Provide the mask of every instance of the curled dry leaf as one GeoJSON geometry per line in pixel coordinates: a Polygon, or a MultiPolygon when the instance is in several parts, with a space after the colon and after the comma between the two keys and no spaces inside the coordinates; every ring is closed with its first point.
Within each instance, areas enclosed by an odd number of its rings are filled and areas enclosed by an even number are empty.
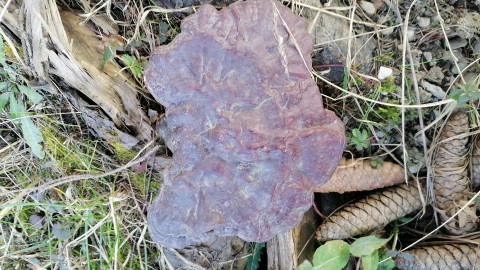
{"type": "Polygon", "coordinates": [[[421,208],[422,204],[419,191],[417,185],[411,183],[409,184],[403,184],[385,189],[385,190],[374,193],[368,197],[347,205],[342,209],[328,217],[318,228],[316,234],[317,241],[325,241],[335,239],[345,239],[379,229],[391,222],[412,212],[421,208]]]}
{"type": "MultiPolygon", "coordinates": [[[[467,114],[463,112],[459,112],[452,115],[448,120],[440,136],[433,167],[434,169],[434,188],[437,208],[443,223],[456,213],[469,200],[470,190],[470,182],[467,173],[467,167],[468,163],[467,154],[468,150],[467,145],[468,141],[468,137],[462,135],[468,132],[469,127],[467,114]]],[[[445,225],[445,229],[452,234],[459,235],[473,231],[476,227],[477,218],[475,214],[475,206],[473,205],[468,207],[463,211],[454,219],[445,225]]]]}
{"type": "Polygon", "coordinates": [[[315,192],[323,193],[332,192],[337,192],[339,193],[355,191],[371,190],[394,185],[400,184],[405,182],[405,176],[403,166],[389,162],[384,162],[380,167],[376,168],[372,167],[370,160],[352,159],[342,159],[336,170],[328,182],[320,186],[315,188],[315,192]]]}
{"type": "Polygon", "coordinates": [[[478,246],[465,244],[450,244],[448,245],[428,246],[416,248],[399,254],[395,259],[396,267],[401,270],[433,270],[466,269],[480,269],[480,250],[478,246]]]}
{"type": "Polygon", "coordinates": [[[333,173],[339,162],[346,140],[342,123],[333,113],[323,109],[321,95],[310,73],[313,38],[307,33],[307,23],[277,0],[237,2],[218,12],[212,5],[203,5],[198,12],[182,20],[181,32],[171,43],[156,49],[145,72],[146,83],[152,94],[167,110],[159,131],[173,154],[173,163],[164,170],[164,183],[159,195],[149,208],[148,219],[149,230],[153,240],[166,246],[178,248],[205,241],[212,235],[236,235],[248,241],[262,242],[290,229],[300,222],[304,212],[310,208],[313,188],[326,182],[333,173]]]}

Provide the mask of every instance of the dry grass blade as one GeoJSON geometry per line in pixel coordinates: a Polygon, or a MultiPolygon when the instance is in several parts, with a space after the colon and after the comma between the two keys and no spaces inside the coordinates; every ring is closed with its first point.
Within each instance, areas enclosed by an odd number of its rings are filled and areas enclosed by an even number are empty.
{"type": "Polygon", "coordinates": [[[342,159],[334,174],[327,183],[316,188],[315,192],[323,193],[330,192],[336,192],[341,193],[346,192],[367,190],[371,190],[398,184],[405,182],[404,170],[402,166],[388,162],[383,163],[379,168],[374,168],[371,164],[370,160],[354,159],[342,159]]]}
{"type": "Polygon", "coordinates": [[[463,244],[448,244],[450,245],[429,246],[421,247],[402,253],[395,258],[397,268],[403,270],[437,270],[460,269],[478,269],[480,266],[480,251],[479,246],[463,244]]]}
{"type": "Polygon", "coordinates": [[[25,21],[25,32],[30,34],[24,36],[21,44],[27,48],[26,55],[29,65],[33,68],[35,77],[50,82],[59,78],[64,82],[81,92],[98,105],[115,123],[120,129],[134,131],[139,139],[147,141],[151,139],[152,128],[146,121],[147,117],[140,108],[136,90],[128,83],[128,79],[116,64],[108,63],[103,71],[99,68],[102,60],[102,52],[95,47],[102,42],[96,38],[94,33],[84,25],[80,25],[81,19],[72,12],[59,12],[55,1],[37,1],[27,0],[22,11],[25,21]]]}
{"type": "Polygon", "coordinates": [[[339,211],[328,217],[318,228],[316,234],[317,241],[325,241],[335,239],[345,239],[379,229],[391,222],[412,212],[421,208],[422,204],[418,188],[415,184],[402,184],[373,194],[366,198],[353,203],[349,204],[339,211]]]}
{"type": "MultiPolygon", "coordinates": [[[[458,112],[453,114],[447,122],[440,136],[440,140],[434,160],[434,187],[437,206],[440,213],[441,221],[444,222],[454,214],[469,200],[469,196],[471,192],[469,187],[470,183],[467,173],[467,167],[468,163],[467,156],[468,149],[467,147],[468,137],[462,136],[468,132],[469,127],[467,114],[463,112],[458,112]]],[[[447,231],[453,234],[458,235],[473,231],[476,227],[477,218],[475,212],[475,206],[468,207],[451,222],[447,223],[445,227],[447,231]]]]}

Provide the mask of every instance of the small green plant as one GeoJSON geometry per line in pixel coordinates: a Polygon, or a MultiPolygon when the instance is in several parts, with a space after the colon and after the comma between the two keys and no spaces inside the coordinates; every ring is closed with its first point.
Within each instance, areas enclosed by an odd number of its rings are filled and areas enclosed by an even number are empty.
{"type": "Polygon", "coordinates": [[[17,72],[17,67],[13,64],[7,63],[3,40],[2,36],[0,34],[0,65],[3,67],[0,70],[0,112],[6,109],[8,110],[11,120],[21,128],[22,135],[27,144],[31,148],[32,154],[41,159],[43,159],[45,154],[42,148],[43,137],[39,129],[35,124],[25,106],[26,101],[36,104],[43,100],[42,96],[26,85],[26,79],[17,72]]]}
{"type": "Polygon", "coordinates": [[[391,76],[392,77],[387,78],[380,83],[378,89],[383,95],[391,94],[395,94],[396,93],[398,88],[397,87],[395,83],[395,77],[391,76]]]}
{"type": "Polygon", "coordinates": [[[395,264],[389,255],[388,257],[387,251],[383,246],[391,239],[380,239],[373,235],[364,237],[358,239],[350,245],[342,240],[336,240],[328,241],[317,249],[313,256],[312,262],[306,260],[301,264],[299,265],[298,270],[341,270],[346,266],[351,256],[358,257],[362,260],[361,261],[364,270],[390,270],[394,268],[395,264]]]}
{"type": "Polygon", "coordinates": [[[147,63],[146,61],[139,61],[134,57],[130,55],[126,54],[119,56],[116,55],[117,48],[122,47],[123,43],[121,36],[117,35],[113,35],[107,39],[104,45],[104,51],[101,63],[99,68],[103,70],[108,62],[116,58],[122,61],[125,66],[123,69],[129,69],[132,74],[137,81],[141,80],[143,76],[143,70],[147,63]]]}
{"type": "Polygon", "coordinates": [[[381,158],[377,157],[372,157],[371,161],[370,162],[371,166],[374,168],[380,168],[382,166],[384,162],[381,158]]]}
{"type": "Polygon", "coordinates": [[[384,121],[388,124],[395,126],[397,126],[401,124],[401,113],[400,108],[396,107],[379,107],[375,111],[378,116],[384,121]]]}
{"type": "Polygon", "coordinates": [[[117,48],[123,45],[123,41],[121,36],[117,35],[113,35],[109,37],[108,37],[104,43],[104,52],[102,58],[102,59],[100,66],[101,71],[102,70],[104,69],[107,62],[114,59],[115,57],[117,48]]]}
{"type": "Polygon", "coordinates": [[[351,144],[356,147],[357,150],[360,151],[369,147],[370,143],[368,139],[370,136],[368,130],[364,129],[361,130],[356,128],[352,130],[352,133],[350,139],[351,144]]]}
{"type": "Polygon", "coordinates": [[[472,82],[465,85],[457,89],[452,90],[450,93],[450,97],[455,100],[456,100],[459,105],[463,105],[469,102],[474,101],[480,99],[480,92],[479,87],[480,81],[477,76],[477,79],[472,82]]]}
{"type": "Polygon", "coordinates": [[[396,57],[395,52],[387,52],[379,55],[374,58],[375,62],[379,65],[390,65],[393,63],[394,63],[396,57]]]}
{"type": "Polygon", "coordinates": [[[253,254],[249,257],[248,258],[246,269],[249,270],[254,270],[259,269],[259,264],[261,257],[262,251],[263,251],[265,247],[265,243],[256,243],[253,248],[252,253],[253,254]]]}
{"type": "Polygon", "coordinates": [[[170,29],[170,28],[169,24],[164,21],[160,21],[159,24],[159,39],[161,44],[164,44],[168,39],[168,33],[170,29]]]}
{"type": "Polygon", "coordinates": [[[141,79],[143,75],[143,70],[145,67],[147,63],[146,61],[140,61],[135,58],[135,57],[125,54],[121,56],[121,59],[127,68],[131,71],[135,78],[137,80],[141,79]]]}

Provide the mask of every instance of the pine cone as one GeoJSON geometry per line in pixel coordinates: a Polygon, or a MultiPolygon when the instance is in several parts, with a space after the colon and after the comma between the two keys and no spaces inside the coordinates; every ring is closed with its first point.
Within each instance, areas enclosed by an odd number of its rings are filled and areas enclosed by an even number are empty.
{"type": "Polygon", "coordinates": [[[417,186],[412,183],[408,184],[404,184],[392,187],[380,192],[374,193],[368,197],[348,205],[341,210],[328,217],[318,228],[316,234],[317,240],[321,242],[334,239],[345,239],[381,228],[389,223],[414,211],[421,208],[422,204],[417,186]]]}
{"type": "Polygon", "coordinates": [[[384,162],[379,168],[373,168],[369,160],[359,159],[347,159],[343,158],[340,163],[335,172],[328,182],[316,188],[315,187],[315,192],[321,193],[334,192],[340,193],[354,191],[371,190],[394,185],[404,183],[405,181],[405,176],[403,167],[394,163],[384,162]]]}
{"type": "Polygon", "coordinates": [[[449,244],[451,245],[430,246],[420,247],[398,255],[395,259],[396,267],[401,270],[433,270],[466,269],[480,269],[480,250],[476,245],[458,244],[449,244]]]}
{"type": "MultiPolygon", "coordinates": [[[[467,173],[467,167],[468,163],[467,154],[468,150],[467,145],[468,141],[467,137],[456,138],[450,139],[453,137],[460,136],[467,133],[469,128],[468,121],[468,117],[466,113],[460,112],[452,115],[446,124],[440,136],[440,141],[434,161],[434,187],[437,206],[442,222],[444,222],[457,212],[469,200],[470,188],[470,182],[467,173]]],[[[473,205],[468,207],[452,221],[445,225],[445,229],[452,234],[459,235],[473,231],[476,227],[477,218],[475,214],[475,206],[473,205]]]]}

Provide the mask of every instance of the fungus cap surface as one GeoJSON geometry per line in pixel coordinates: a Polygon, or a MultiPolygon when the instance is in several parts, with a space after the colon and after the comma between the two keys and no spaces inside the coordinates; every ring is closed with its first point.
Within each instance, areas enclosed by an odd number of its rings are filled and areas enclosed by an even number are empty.
{"type": "Polygon", "coordinates": [[[163,173],[164,181],[160,193],[149,208],[148,227],[153,240],[165,246],[179,248],[205,241],[212,235],[236,235],[247,241],[263,242],[294,227],[311,205],[313,188],[326,182],[335,170],[346,142],[342,123],[332,112],[324,110],[320,92],[310,73],[313,38],[307,33],[307,23],[276,0],[237,2],[219,11],[209,5],[201,6],[196,13],[185,18],[181,26],[181,33],[168,45],[158,47],[152,55],[145,73],[146,84],[152,94],[167,110],[159,131],[173,154],[173,162],[163,173]]]}

